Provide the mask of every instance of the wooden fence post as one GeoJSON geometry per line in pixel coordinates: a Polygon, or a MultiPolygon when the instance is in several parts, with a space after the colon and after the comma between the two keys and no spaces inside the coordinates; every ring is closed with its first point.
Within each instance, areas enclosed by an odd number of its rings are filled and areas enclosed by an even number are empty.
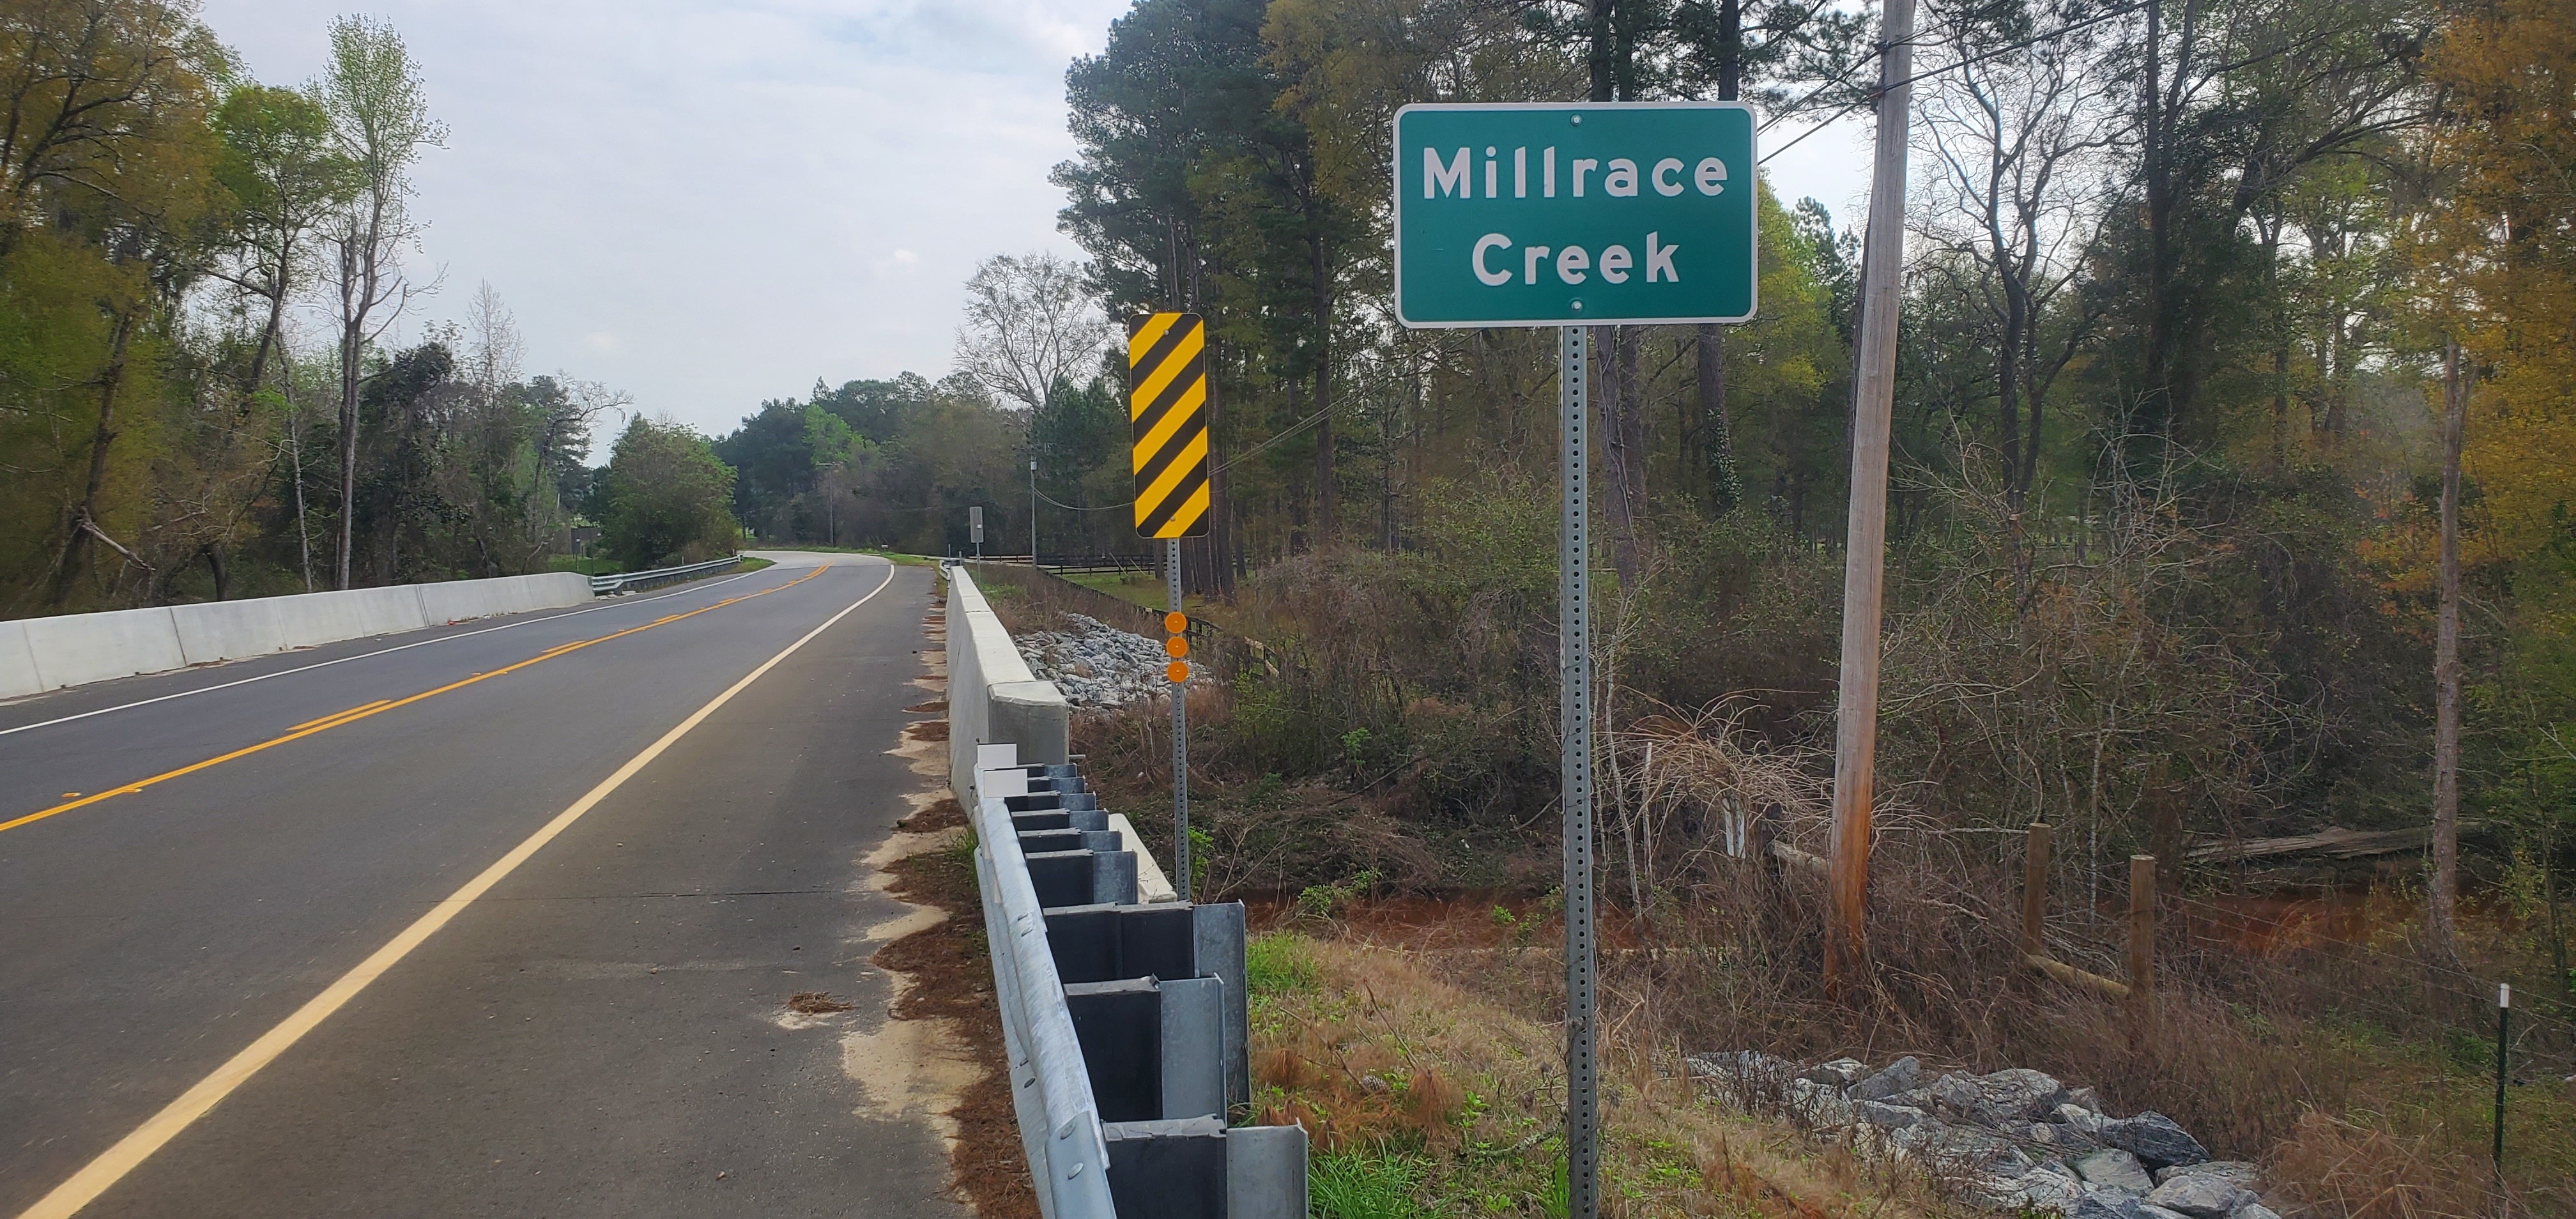
{"type": "Polygon", "coordinates": [[[2051,828],[2043,822],[2033,824],[2028,830],[2021,926],[2021,950],[2025,958],[2045,955],[2043,933],[2048,893],[2048,876],[2052,838],[2051,828]]]}
{"type": "Polygon", "coordinates": [[[2155,892],[2157,880],[2156,857],[2134,853],[2130,858],[2130,897],[2128,954],[2129,998],[2133,1011],[2135,1043],[2140,1052],[2152,1058],[2158,1051],[2155,1006],[2155,892]]]}

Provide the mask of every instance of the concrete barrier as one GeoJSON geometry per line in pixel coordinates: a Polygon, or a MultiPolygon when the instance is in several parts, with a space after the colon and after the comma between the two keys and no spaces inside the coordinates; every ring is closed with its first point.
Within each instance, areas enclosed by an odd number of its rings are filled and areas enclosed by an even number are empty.
{"type": "Polygon", "coordinates": [[[502,581],[458,581],[416,587],[424,621],[431,626],[484,617],[504,610],[496,606],[498,590],[489,586],[502,581]]]}
{"type": "Polygon", "coordinates": [[[50,689],[184,667],[186,663],[173,617],[168,607],[149,608],[23,620],[23,625],[35,662],[40,688],[50,689]]]}
{"type": "Polygon", "coordinates": [[[18,621],[0,621],[0,697],[15,697],[40,691],[44,688],[36,668],[33,652],[28,642],[23,623],[18,621]]]}
{"type": "MultiPolygon", "coordinates": [[[[592,598],[588,578],[577,573],[553,572],[472,582],[483,587],[487,614],[509,614],[579,603],[592,598]]],[[[430,590],[448,585],[422,585],[425,608],[430,590]]]]}
{"type": "Polygon", "coordinates": [[[412,631],[460,620],[581,604],[592,600],[587,578],[571,572],[339,591],[0,622],[0,698],[358,638],[412,631]]]}
{"type": "Polygon", "coordinates": [[[958,566],[950,566],[945,622],[948,665],[952,791],[966,808],[974,808],[978,745],[1008,744],[1016,745],[1022,763],[1060,763],[1067,760],[1070,707],[1053,683],[1037,681],[971,576],[958,566]]]}
{"type": "Polygon", "coordinates": [[[285,650],[291,646],[277,599],[262,599],[196,604],[171,609],[185,662],[191,665],[256,656],[285,650]]]}
{"type": "Polygon", "coordinates": [[[281,615],[289,647],[421,629],[429,624],[415,589],[407,585],[385,588],[347,590],[279,598],[281,615]]]}

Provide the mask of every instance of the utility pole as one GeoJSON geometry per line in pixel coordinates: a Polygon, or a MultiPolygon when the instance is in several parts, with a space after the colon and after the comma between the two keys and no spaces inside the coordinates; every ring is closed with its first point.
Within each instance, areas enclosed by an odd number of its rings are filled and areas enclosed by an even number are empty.
{"type": "Polygon", "coordinates": [[[1864,255],[1863,318],[1855,392],[1829,884],[1830,905],[1826,975],[1829,990],[1844,994],[1861,982],[1866,958],[1866,919],[1872,827],[1876,717],[1880,672],[1886,502],[1903,240],[1914,0],[1885,0],[1881,38],[1875,162],[1864,255]]]}
{"type": "Polygon", "coordinates": [[[1038,565],[1038,503],[1037,478],[1038,462],[1033,459],[1029,462],[1031,509],[1030,530],[1031,544],[1031,565],[1034,570],[1038,565]]]}

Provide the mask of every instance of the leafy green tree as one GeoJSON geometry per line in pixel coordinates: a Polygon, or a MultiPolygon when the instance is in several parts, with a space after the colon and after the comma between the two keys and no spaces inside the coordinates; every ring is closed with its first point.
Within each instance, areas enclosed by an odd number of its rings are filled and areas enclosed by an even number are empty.
{"type": "Polygon", "coordinates": [[[329,32],[333,55],[311,94],[330,119],[340,153],[355,170],[356,188],[335,224],[333,278],[340,343],[341,527],[337,559],[338,587],[350,587],[361,420],[361,377],[368,346],[402,311],[414,292],[401,270],[402,252],[418,237],[420,226],[409,213],[410,171],[427,148],[444,145],[445,127],[429,115],[424,82],[400,35],[389,26],[360,15],[335,19],[329,32]]]}
{"type": "Polygon", "coordinates": [[[705,559],[732,552],[740,537],[731,510],[735,475],[704,437],[682,425],[638,417],[620,435],[599,481],[601,551],[632,570],[705,559]]]}
{"type": "Polygon", "coordinates": [[[292,90],[246,83],[229,91],[213,121],[223,145],[216,178],[233,196],[234,255],[217,263],[217,273],[264,306],[265,317],[241,384],[252,390],[261,388],[289,301],[303,288],[318,251],[320,225],[350,201],[359,185],[356,165],[338,150],[327,111],[311,99],[292,90]]]}

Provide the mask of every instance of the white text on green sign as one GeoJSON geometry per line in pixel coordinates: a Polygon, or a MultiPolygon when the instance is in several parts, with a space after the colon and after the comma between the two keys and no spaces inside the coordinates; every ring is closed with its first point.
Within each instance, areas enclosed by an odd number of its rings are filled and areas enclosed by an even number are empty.
{"type": "Polygon", "coordinates": [[[1627,323],[1739,322],[1751,318],[1757,305],[1757,175],[1752,111],[1741,103],[1655,103],[1416,105],[1400,109],[1394,123],[1396,302],[1399,319],[1410,327],[1443,327],[1627,323]]]}

